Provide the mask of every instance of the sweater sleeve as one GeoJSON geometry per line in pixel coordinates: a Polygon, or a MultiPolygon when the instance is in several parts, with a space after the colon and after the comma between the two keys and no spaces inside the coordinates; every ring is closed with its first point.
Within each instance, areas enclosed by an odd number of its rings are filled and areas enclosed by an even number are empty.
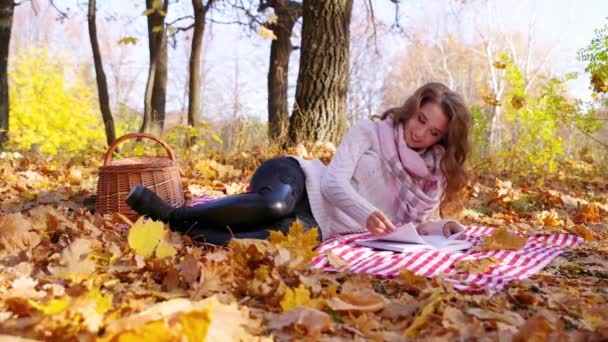
{"type": "Polygon", "coordinates": [[[364,198],[355,190],[350,181],[353,176],[358,162],[366,150],[370,149],[373,145],[371,134],[377,134],[373,128],[373,122],[368,119],[361,119],[349,131],[338,147],[330,163],[321,180],[321,190],[323,195],[330,203],[344,212],[364,227],[365,227],[367,219],[377,208],[364,198]]]}

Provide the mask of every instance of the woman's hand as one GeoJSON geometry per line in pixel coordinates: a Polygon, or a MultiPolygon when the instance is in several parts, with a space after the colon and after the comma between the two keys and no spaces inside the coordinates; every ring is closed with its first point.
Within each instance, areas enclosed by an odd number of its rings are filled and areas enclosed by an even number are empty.
{"type": "MultiPolygon", "coordinates": [[[[463,227],[459,223],[454,221],[450,221],[442,225],[438,222],[430,222],[421,224],[417,228],[419,235],[443,235],[447,237],[460,232],[464,231],[463,227]]],[[[460,235],[457,239],[464,239],[464,235],[460,235]]]]}
{"type": "Polygon", "coordinates": [[[368,218],[366,223],[366,227],[369,232],[373,235],[379,236],[380,235],[384,235],[393,232],[396,228],[387,216],[382,212],[378,210],[372,213],[368,218]]]}
{"type": "MultiPolygon", "coordinates": [[[[444,236],[448,237],[454,234],[459,233],[464,231],[463,226],[454,221],[450,222],[449,222],[444,225],[442,231],[444,236]]],[[[464,239],[464,235],[462,233],[460,236],[455,239],[464,239]]]]}

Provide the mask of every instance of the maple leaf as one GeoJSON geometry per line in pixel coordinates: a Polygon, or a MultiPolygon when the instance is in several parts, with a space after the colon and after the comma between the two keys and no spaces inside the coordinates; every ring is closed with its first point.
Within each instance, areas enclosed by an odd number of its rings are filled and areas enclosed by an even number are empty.
{"type": "Polygon", "coordinates": [[[321,306],[322,300],[318,299],[311,299],[309,290],[302,283],[295,289],[290,288],[286,288],[284,296],[280,303],[281,308],[284,312],[289,311],[301,306],[307,306],[315,308],[319,308],[321,306]]]}
{"type": "Polygon", "coordinates": [[[194,298],[203,298],[215,293],[225,290],[231,285],[232,276],[230,270],[226,265],[211,261],[206,261],[201,268],[199,281],[193,285],[192,289],[194,298]]]}
{"type": "Polygon", "coordinates": [[[460,310],[456,308],[452,307],[447,307],[444,311],[442,319],[442,326],[449,329],[452,329],[458,332],[460,336],[467,338],[483,336],[485,329],[480,321],[473,317],[468,316],[460,310]]]}
{"type": "Polygon", "coordinates": [[[80,238],[75,240],[62,251],[62,255],[61,264],[64,266],[54,267],[49,267],[49,270],[54,274],[63,277],[75,280],[75,281],[86,278],[92,274],[95,270],[96,266],[94,262],[87,257],[92,250],[92,246],[95,242],[84,238],[80,238]]]}
{"type": "Polygon", "coordinates": [[[564,221],[560,219],[558,213],[553,209],[549,211],[543,211],[536,215],[535,220],[540,223],[543,227],[554,227],[565,224],[564,223],[564,221]]]}
{"type": "Polygon", "coordinates": [[[440,302],[446,299],[446,296],[442,294],[438,291],[434,292],[429,301],[421,310],[412,323],[406,330],[403,335],[407,338],[411,338],[416,336],[419,330],[428,320],[435,310],[435,309],[440,302]]]}
{"type": "Polygon", "coordinates": [[[1,295],[7,298],[10,297],[19,297],[31,299],[38,299],[44,297],[46,293],[43,291],[38,291],[34,288],[38,285],[38,280],[33,279],[28,276],[22,276],[17,278],[12,281],[8,292],[1,295]]]}
{"type": "Polygon", "coordinates": [[[454,265],[458,270],[459,272],[463,272],[471,274],[476,274],[483,273],[489,271],[493,267],[500,264],[501,260],[491,257],[487,257],[487,258],[460,260],[454,263],[454,265]]]}
{"type": "Polygon", "coordinates": [[[405,268],[400,271],[399,278],[401,283],[406,289],[413,290],[421,290],[428,287],[428,281],[425,277],[418,275],[413,272],[405,268]]]}
{"type": "Polygon", "coordinates": [[[329,263],[333,268],[338,269],[346,268],[348,266],[348,262],[343,259],[339,256],[335,254],[331,251],[330,251],[326,253],[327,258],[329,263]]]}
{"type": "Polygon", "coordinates": [[[309,264],[314,257],[319,254],[312,249],[318,244],[318,228],[312,228],[305,232],[304,231],[304,227],[300,221],[296,220],[289,229],[289,232],[286,237],[281,231],[270,231],[269,239],[272,245],[278,249],[283,248],[287,249],[291,254],[292,258],[300,261],[297,265],[299,268],[309,264]]]}
{"type": "Polygon", "coordinates": [[[142,216],[130,228],[128,236],[128,242],[130,247],[135,250],[136,254],[146,258],[151,257],[155,252],[157,258],[162,258],[175,255],[177,250],[165,240],[168,232],[163,222],[150,220],[144,222],[144,217],[142,216]]]}
{"type": "Polygon", "coordinates": [[[591,204],[586,204],[582,206],[575,216],[574,215],[573,221],[578,224],[595,223],[599,223],[601,219],[598,205],[593,203],[589,203],[591,204]]]}
{"type": "Polygon", "coordinates": [[[179,316],[179,320],[182,327],[182,332],[183,336],[187,338],[187,340],[192,342],[197,341],[203,341],[208,340],[207,336],[211,319],[209,315],[209,309],[204,311],[195,311],[187,313],[182,314],[179,316]]]}
{"type": "Polygon", "coordinates": [[[327,305],[333,310],[338,311],[376,312],[383,309],[387,302],[385,298],[377,293],[372,289],[369,288],[340,294],[337,296],[326,300],[327,305]]]}
{"type": "Polygon", "coordinates": [[[331,329],[331,317],[326,313],[317,309],[305,306],[301,306],[284,313],[269,322],[269,328],[273,330],[284,329],[291,327],[298,332],[302,332],[302,335],[313,339],[321,334],[325,330],[331,329]]]}
{"type": "Polygon", "coordinates": [[[502,228],[497,229],[489,236],[482,237],[482,245],[474,247],[473,250],[519,250],[524,246],[528,239],[527,237],[523,237],[512,234],[510,234],[506,228],[502,226],[502,228]]]}
{"type": "Polygon", "coordinates": [[[5,253],[12,254],[18,254],[19,251],[26,251],[36,246],[41,242],[41,238],[36,232],[32,231],[32,223],[24,217],[21,213],[14,213],[12,214],[5,215],[0,218],[0,255],[5,253]]]}

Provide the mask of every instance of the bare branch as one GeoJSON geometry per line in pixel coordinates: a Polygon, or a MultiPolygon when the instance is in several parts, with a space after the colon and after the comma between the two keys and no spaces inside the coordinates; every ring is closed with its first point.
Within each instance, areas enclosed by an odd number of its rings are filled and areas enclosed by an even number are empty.
{"type": "Polygon", "coordinates": [[[166,24],[170,26],[171,26],[180,21],[188,19],[194,19],[194,16],[190,15],[189,15],[182,17],[178,18],[173,21],[169,23],[166,24]]]}
{"type": "Polygon", "coordinates": [[[58,8],[55,3],[54,0],[49,0],[50,3],[55,9],[59,14],[60,15],[59,20],[62,21],[69,18],[67,12],[65,12],[58,8]]]}

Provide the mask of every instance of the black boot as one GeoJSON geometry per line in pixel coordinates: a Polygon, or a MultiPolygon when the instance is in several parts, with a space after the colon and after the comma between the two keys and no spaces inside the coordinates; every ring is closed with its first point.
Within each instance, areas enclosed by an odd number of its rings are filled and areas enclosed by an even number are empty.
{"type": "Polygon", "coordinates": [[[162,199],[152,191],[140,184],[136,184],[129,193],[125,201],[129,207],[139,214],[147,216],[154,220],[159,220],[165,223],[168,222],[170,212],[174,209],[162,199]]]}

